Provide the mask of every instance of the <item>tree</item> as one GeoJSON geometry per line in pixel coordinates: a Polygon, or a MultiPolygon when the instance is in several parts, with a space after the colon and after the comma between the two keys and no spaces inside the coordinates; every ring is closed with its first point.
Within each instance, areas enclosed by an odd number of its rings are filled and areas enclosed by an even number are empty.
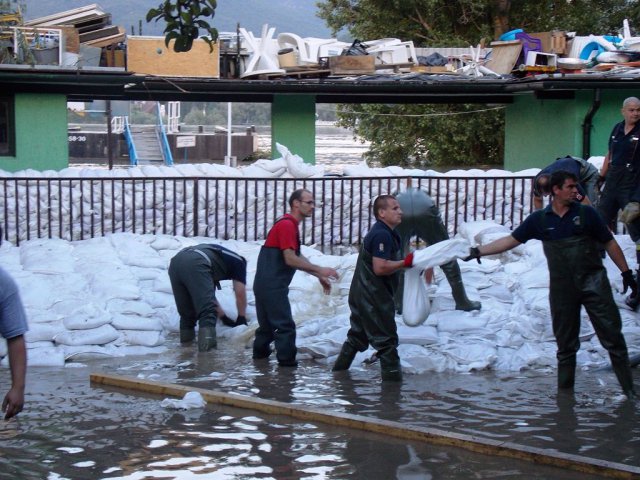
{"type": "MultiPolygon", "coordinates": [[[[393,37],[413,41],[417,47],[466,47],[479,44],[483,39],[487,43],[509,30],[519,28],[529,32],[557,30],[575,31],[579,35],[617,33],[624,18],[638,19],[640,12],[639,2],[623,0],[338,0],[326,0],[318,3],[319,17],[324,19],[335,35],[346,28],[353,37],[364,41],[378,38],[393,37]]],[[[339,121],[342,126],[353,128],[355,135],[372,143],[366,157],[385,165],[397,165],[421,167],[456,164],[501,164],[504,147],[504,110],[482,105],[343,105],[339,109],[339,121]]]]}
{"type": "Polygon", "coordinates": [[[200,37],[208,43],[211,51],[213,50],[213,43],[217,40],[218,34],[217,30],[209,24],[207,19],[213,18],[217,4],[215,0],[164,0],[157,8],[148,10],[146,17],[147,22],[162,20],[166,22],[165,32],[165,44],[168,49],[170,41],[174,40],[173,48],[174,52],[188,52],[192,47],[193,41],[198,38],[201,28],[208,34],[200,37]]]}

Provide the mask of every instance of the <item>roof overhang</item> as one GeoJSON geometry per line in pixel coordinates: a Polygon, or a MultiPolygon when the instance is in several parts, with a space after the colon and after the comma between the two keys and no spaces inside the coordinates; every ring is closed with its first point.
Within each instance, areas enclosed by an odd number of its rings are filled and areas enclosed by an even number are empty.
{"type": "Polygon", "coordinates": [[[0,65],[0,90],[4,93],[53,93],[66,95],[70,101],[94,99],[164,101],[169,100],[218,102],[222,101],[241,102],[272,102],[276,95],[314,95],[317,103],[496,103],[500,104],[511,103],[516,95],[533,94],[540,98],[567,99],[574,98],[575,91],[599,89],[640,89],[640,76],[607,75],[597,74],[540,75],[521,79],[480,77],[476,78],[448,75],[433,75],[419,74],[363,76],[347,78],[336,78],[248,80],[149,76],[130,73],[120,69],[98,68],[87,69],[41,68],[0,65]]]}

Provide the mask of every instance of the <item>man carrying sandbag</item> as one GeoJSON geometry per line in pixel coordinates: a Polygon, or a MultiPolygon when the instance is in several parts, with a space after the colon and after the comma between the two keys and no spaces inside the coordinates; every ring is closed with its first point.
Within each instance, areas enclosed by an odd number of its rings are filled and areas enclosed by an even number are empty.
{"type": "Polygon", "coordinates": [[[393,195],[379,195],[373,203],[373,212],[376,222],[363,240],[349,292],[350,320],[350,329],[332,371],[348,370],[358,351],[366,351],[370,344],[377,352],[381,367],[381,376],[383,381],[402,381],[402,373],[397,348],[399,342],[395,320],[395,306],[394,297],[400,270],[412,267],[413,255],[411,252],[402,260],[401,238],[394,229],[402,222],[402,211],[400,205],[393,195]]]}

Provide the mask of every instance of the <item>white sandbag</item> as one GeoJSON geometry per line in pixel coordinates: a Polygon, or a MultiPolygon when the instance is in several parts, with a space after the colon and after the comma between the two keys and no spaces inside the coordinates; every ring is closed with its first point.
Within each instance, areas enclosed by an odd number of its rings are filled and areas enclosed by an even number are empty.
{"type": "Polygon", "coordinates": [[[470,252],[470,246],[469,242],[463,239],[451,239],[442,241],[429,246],[427,248],[415,251],[413,259],[413,268],[424,269],[441,265],[458,258],[464,258],[468,256],[470,252]]]}
{"type": "Polygon", "coordinates": [[[432,350],[426,347],[410,344],[403,344],[401,343],[397,349],[401,359],[401,364],[404,372],[408,373],[419,374],[429,371],[440,372],[456,370],[456,363],[448,356],[443,354],[436,350],[432,350]]]}
{"type": "Polygon", "coordinates": [[[182,244],[177,238],[166,235],[158,235],[150,245],[150,246],[156,250],[171,250],[176,252],[182,249],[182,244]]]}
{"type": "Polygon", "coordinates": [[[465,332],[466,333],[471,332],[490,333],[485,331],[487,322],[487,318],[477,313],[479,311],[469,312],[456,311],[454,312],[439,312],[444,315],[439,315],[437,328],[440,333],[444,332],[459,333],[465,332]]]}
{"type": "Polygon", "coordinates": [[[158,346],[164,344],[166,339],[161,331],[137,330],[120,330],[121,337],[117,343],[152,347],[158,346]]]}
{"type": "Polygon", "coordinates": [[[143,302],[126,300],[119,298],[115,298],[107,301],[107,309],[114,314],[132,315],[136,315],[144,317],[152,317],[154,314],[154,310],[147,304],[143,302]]]}
{"type": "Polygon", "coordinates": [[[438,343],[439,339],[438,332],[434,326],[426,325],[421,325],[418,327],[409,327],[402,325],[398,325],[397,330],[400,344],[428,345],[438,343]]]}
{"type": "Polygon", "coordinates": [[[111,319],[111,325],[118,330],[133,330],[156,331],[162,331],[163,327],[160,319],[154,317],[150,318],[132,314],[130,315],[118,314],[114,314],[111,319]]]}
{"type": "Polygon", "coordinates": [[[109,343],[118,339],[120,335],[117,330],[110,325],[106,324],[94,329],[82,330],[77,330],[62,332],[54,337],[54,342],[57,344],[68,345],[103,345],[109,343]]]}
{"type": "Polygon", "coordinates": [[[166,398],[161,402],[161,407],[179,410],[186,410],[202,408],[206,406],[206,402],[200,393],[192,391],[186,393],[182,399],[166,398]]]}
{"type": "Polygon", "coordinates": [[[28,353],[28,368],[37,367],[61,367],[65,365],[65,358],[62,350],[53,346],[46,346],[48,347],[40,348],[30,349],[28,353]]]}
{"type": "Polygon", "coordinates": [[[93,304],[88,304],[87,306],[74,311],[68,316],[63,319],[63,324],[66,329],[71,330],[79,330],[94,329],[111,322],[111,318],[109,314],[93,304]]]}
{"type": "Polygon", "coordinates": [[[29,330],[25,334],[25,341],[29,343],[43,341],[52,341],[56,335],[66,330],[60,321],[48,323],[33,323],[29,325],[29,330]]]}
{"type": "Polygon", "coordinates": [[[418,326],[425,322],[429,315],[430,311],[430,300],[429,300],[422,270],[416,268],[412,268],[405,271],[404,276],[403,305],[402,313],[403,321],[407,326],[418,326]]]}
{"type": "Polygon", "coordinates": [[[288,172],[295,178],[307,178],[316,176],[317,177],[324,175],[324,168],[320,166],[305,164],[303,159],[298,155],[291,153],[288,148],[276,142],[276,147],[277,149],[284,159],[286,163],[288,172]]]}
{"type": "Polygon", "coordinates": [[[457,364],[456,371],[462,371],[479,370],[488,368],[497,360],[497,349],[493,344],[486,340],[476,339],[476,342],[466,342],[464,345],[459,343],[452,345],[448,345],[443,349],[443,353],[451,357],[457,364]]]}

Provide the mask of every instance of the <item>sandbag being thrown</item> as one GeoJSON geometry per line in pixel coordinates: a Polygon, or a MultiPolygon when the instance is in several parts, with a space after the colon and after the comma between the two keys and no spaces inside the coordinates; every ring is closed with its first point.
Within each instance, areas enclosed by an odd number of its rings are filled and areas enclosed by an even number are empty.
{"type": "Polygon", "coordinates": [[[458,258],[466,258],[470,253],[470,245],[468,241],[461,239],[450,239],[435,244],[423,249],[415,251],[412,263],[413,267],[405,272],[404,279],[403,304],[403,321],[408,326],[418,326],[425,322],[430,312],[430,304],[422,274],[424,269],[441,265],[458,258]]]}

